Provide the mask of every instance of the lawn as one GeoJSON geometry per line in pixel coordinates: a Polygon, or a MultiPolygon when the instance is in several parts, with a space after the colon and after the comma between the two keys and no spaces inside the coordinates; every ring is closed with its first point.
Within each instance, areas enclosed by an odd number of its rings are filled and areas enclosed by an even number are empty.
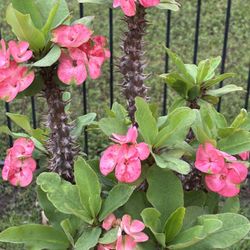
{"type": "MultiPolygon", "coordinates": [[[[226,81],[225,84],[231,83],[239,85],[246,89],[249,68],[250,34],[250,24],[249,1],[242,0],[232,1],[232,6],[230,24],[226,64],[224,69],[228,72],[234,72],[238,75],[232,80],[226,81]]],[[[164,72],[165,64],[165,55],[164,48],[166,32],[166,13],[156,9],[151,9],[148,16],[149,24],[148,34],[146,38],[147,59],[148,63],[147,72],[152,74],[151,78],[146,82],[150,89],[151,102],[162,103],[163,95],[163,84],[158,75],[164,72]]],[[[202,2],[200,32],[198,54],[198,60],[220,55],[222,54],[224,31],[224,27],[227,3],[226,0],[211,0],[202,2]]],[[[0,231],[9,226],[29,222],[36,222],[40,221],[40,214],[35,205],[35,190],[32,188],[20,190],[0,183],[0,212],[1,216],[0,227],[0,231]]],[[[171,36],[170,47],[180,55],[186,63],[192,63],[195,31],[196,11],[197,0],[183,1],[181,11],[171,14],[171,36]]],[[[86,84],[87,89],[88,107],[88,112],[94,112],[98,113],[98,118],[102,117],[105,111],[104,107],[109,105],[109,65],[107,62],[104,68],[102,77],[95,81],[88,80],[86,84]]],[[[96,6],[88,5],[84,7],[85,15],[95,15],[94,30],[96,34],[100,34],[108,36],[109,32],[108,20],[109,10],[96,6]]],[[[237,114],[244,105],[246,92],[231,95],[223,99],[221,111],[230,119],[237,114]]],[[[113,18],[114,26],[114,58],[119,58],[120,54],[119,43],[124,27],[121,17],[121,11],[115,10],[113,18]]],[[[71,110],[73,118],[83,113],[82,102],[82,88],[72,88],[72,108],[71,110]]],[[[31,109],[30,98],[15,100],[10,106],[11,112],[31,115],[31,109]]],[[[96,132],[90,134],[89,140],[90,150],[90,155],[96,155],[96,152],[101,152],[107,141],[97,138],[100,134],[96,132]]],[[[8,39],[12,37],[10,30],[4,19],[4,11],[10,0],[0,1],[0,20],[2,37],[8,39]]],[[[40,125],[43,121],[43,115],[47,113],[43,106],[44,100],[39,95],[36,99],[37,120],[40,125]]],[[[115,69],[114,74],[114,93],[115,101],[124,102],[119,90],[120,74],[115,69]]],[[[0,159],[3,159],[8,143],[8,138],[1,134],[0,137],[0,159]]],[[[243,205],[242,212],[250,217],[249,205],[250,201],[245,194],[242,204],[243,205]]],[[[76,0],[68,1],[74,14],[74,18],[78,18],[79,12],[78,5],[76,0]]],[[[6,123],[4,102],[0,102],[0,126],[6,123]]],[[[231,249],[238,250],[246,250],[250,248],[250,242],[246,241],[242,244],[231,249]]],[[[2,246],[2,248],[8,250],[21,249],[20,247],[14,248],[15,247],[2,246]]],[[[172,100],[172,94],[170,90],[168,93],[168,105],[172,100]]]]}

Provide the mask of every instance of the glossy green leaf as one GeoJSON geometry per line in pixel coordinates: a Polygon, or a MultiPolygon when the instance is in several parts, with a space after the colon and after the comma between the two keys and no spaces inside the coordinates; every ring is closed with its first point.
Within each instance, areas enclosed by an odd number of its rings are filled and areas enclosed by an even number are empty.
{"type": "Polygon", "coordinates": [[[118,239],[117,238],[119,227],[115,227],[117,228],[114,228],[108,231],[99,239],[99,243],[104,244],[109,244],[114,242],[118,239]]]}
{"type": "Polygon", "coordinates": [[[29,14],[23,14],[20,12],[14,9],[12,4],[10,4],[7,9],[6,14],[6,19],[7,23],[11,26],[13,31],[19,40],[23,40],[29,42],[30,48],[35,51],[37,52],[45,47],[46,41],[45,43],[45,38],[43,34],[40,30],[35,27],[29,14]]]}
{"type": "Polygon", "coordinates": [[[139,130],[141,134],[144,139],[144,141],[150,145],[152,145],[156,136],[158,132],[157,124],[155,119],[153,116],[148,104],[147,103],[143,98],[137,97],[135,101],[136,103],[136,108],[135,119],[139,126],[139,130]]]}
{"type": "Polygon", "coordinates": [[[75,231],[71,224],[69,219],[66,219],[62,221],[61,222],[60,224],[64,232],[72,246],[74,246],[74,238],[73,238],[75,231]]]}
{"type": "Polygon", "coordinates": [[[180,9],[180,5],[177,1],[173,0],[162,0],[159,2],[161,3],[156,6],[156,7],[160,9],[167,10],[178,11],[180,9]]]}
{"type": "Polygon", "coordinates": [[[172,146],[174,145],[178,142],[184,141],[188,132],[189,132],[190,128],[195,120],[196,116],[194,111],[191,109],[187,107],[176,108],[172,113],[169,114],[165,124],[161,126],[163,127],[159,132],[157,136],[154,141],[155,141],[154,147],[156,148],[164,146],[172,146]]]}
{"type": "Polygon", "coordinates": [[[205,214],[205,210],[202,208],[198,206],[188,206],[187,208],[186,206],[185,216],[183,222],[182,231],[183,231],[195,225],[197,218],[202,215],[205,214]]]}
{"type": "Polygon", "coordinates": [[[247,110],[243,109],[242,108],[240,112],[233,121],[231,125],[230,126],[230,127],[235,128],[240,128],[241,125],[244,124],[244,123],[247,119],[248,115],[247,110]]]}
{"type": "Polygon", "coordinates": [[[87,16],[83,17],[74,21],[72,24],[83,24],[89,28],[92,28],[94,19],[95,19],[95,16],[87,16]]]}
{"type": "Polygon", "coordinates": [[[198,85],[202,84],[202,83],[208,74],[210,67],[210,61],[208,60],[205,60],[201,61],[198,65],[197,76],[196,80],[198,85]]]}
{"type": "Polygon", "coordinates": [[[71,214],[76,216],[80,218],[87,223],[92,224],[93,220],[87,210],[81,205],[78,189],[76,186],[66,181],[61,179],[59,175],[55,173],[43,173],[38,176],[37,180],[37,184],[40,186],[43,191],[47,193],[47,196],[50,201],[57,209],[59,211],[66,214],[71,214]]]}
{"type": "Polygon", "coordinates": [[[114,133],[119,134],[123,134],[125,135],[127,131],[127,126],[123,120],[116,118],[102,118],[98,123],[98,124],[100,128],[103,132],[105,134],[108,136],[110,136],[114,133]]]}
{"type": "Polygon", "coordinates": [[[226,199],[223,205],[220,210],[220,213],[229,213],[227,212],[234,213],[238,213],[240,209],[240,201],[238,196],[236,196],[234,197],[226,198],[226,199]]]}
{"type": "Polygon", "coordinates": [[[77,138],[80,137],[84,128],[85,127],[93,123],[93,122],[96,118],[96,113],[88,113],[88,114],[81,116],[77,117],[75,126],[72,131],[71,133],[72,135],[73,136],[77,138]]]}
{"type": "Polygon", "coordinates": [[[218,67],[221,61],[221,56],[217,56],[219,57],[211,58],[209,59],[210,63],[210,65],[208,73],[204,80],[205,81],[209,80],[214,77],[216,68],[218,67]]]}
{"type": "Polygon", "coordinates": [[[106,217],[117,209],[125,204],[129,199],[133,192],[135,188],[135,186],[130,186],[126,184],[117,184],[117,185],[113,187],[109,193],[108,197],[104,200],[103,205],[101,211],[99,215],[99,221],[103,221],[106,217]]]}
{"type": "Polygon", "coordinates": [[[180,231],[182,227],[185,214],[185,208],[183,207],[179,207],[181,208],[176,209],[169,217],[166,222],[165,226],[165,230],[166,242],[169,242],[175,238],[175,237],[180,231]]]}
{"type": "Polygon", "coordinates": [[[100,195],[101,195],[101,185],[100,185],[98,177],[94,171],[86,162],[83,158],[79,157],[78,157],[74,164],[74,170],[76,185],[78,189],[81,202],[83,207],[85,207],[92,216],[93,219],[95,219],[100,210],[102,202],[100,195]]]}
{"type": "Polygon", "coordinates": [[[206,88],[209,88],[221,82],[221,81],[225,81],[223,80],[234,77],[236,75],[233,73],[226,73],[222,74],[211,79],[203,83],[202,86],[206,88]]]}
{"type": "Polygon", "coordinates": [[[32,128],[30,124],[29,118],[25,115],[16,114],[12,113],[6,113],[6,114],[14,123],[20,127],[29,134],[32,134],[32,128]]]}
{"type": "Polygon", "coordinates": [[[36,27],[40,29],[42,27],[43,23],[43,19],[37,6],[34,0],[11,0],[11,2],[14,8],[18,11],[19,11],[24,14],[30,14],[32,20],[36,27]]]}
{"type": "Polygon", "coordinates": [[[243,88],[236,85],[230,84],[228,85],[227,85],[223,87],[216,89],[206,91],[206,94],[209,95],[217,97],[220,97],[226,94],[237,91],[243,91],[243,88]]]}
{"type": "Polygon", "coordinates": [[[184,161],[173,157],[169,157],[168,155],[163,153],[164,154],[159,155],[153,154],[153,156],[156,162],[156,165],[160,167],[161,168],[167,168],[177,172],[181,174],[187,174],[189,173],[191,169],[189,164],[188,163],[184,161]]]}
{"type": "Polygon", "coordinates": [[[193,79],[193,80],[196,84],[197,71],[198,69],[196,65],[194,64],[185,64],[185,67],[188,73],[193,79]]]}
{"type": "Polygon", "coordinates": [[[231,135],[220,140],[219,140],[218,144],[218,148],[221,150],[233,155],[246,151],[249,151],[250,147],[250,132],[241,130],[237,131],[231,135]]]}
{"type": "Polygon", "coordinates": [[[32,64],[33,67],[50,67],[52,65],[56,62],[57,62],[61,54],[61,50],[59,46],[55,45],[51,48],[51,49],[46,56],[32,64]]]}
{"type": "Polygon", "coordinates": [[[101,228],[97,227],[93,228],[90,228],[84,231],[77,241],[75,245],[75,250],[89,250],[94,248],[97,244],[102,231],[101,228]]]}
{"type": "Polygon", "coordinates": [[[147,178],[148,184],[149,186],[147,192],[147,197],[149,202],[160,212],[162,217],[161,220],[163,225],[169,216],[179,207],[183,207],[184,203],[183,192],[182,185],[179,179],[172,171],[159,168],[153,167],[148,171],[147,178]]]}
{"type": "Polygon", "coordinates": [[[198,206],[203,207],[205,205],[206,199],[206,194],[205,192],[201,190],[196,190],[198,191],[192,190],[194,191],[188,191],[184,192],[184,201],[185,207],[192,206],[198,206]]]}
{"type": "Polygon", "coordinates": [[[151,230],[155,237],[158,242],[164,247],[165,247],[165,243],[166,239],[164,232],[163,234],[162,226],[161,215],[159,211],[157,209],[153,208],[146,208],[141,212],[141,216],[146,227],[147,227],[151,230]]]}
{"type": "Polygon", "coordinates": [[[11,227],[5,230],[0,233],[0,242],[5,242],[21,244],[23,243],[29,245],[35,245],[35,246],[40,248],[41,249],[66,250],[69,244],[69,243],[64,233],[49,226],[40,225],[36,224],[29,224],[20,226],[12,227],[11,227]]]}

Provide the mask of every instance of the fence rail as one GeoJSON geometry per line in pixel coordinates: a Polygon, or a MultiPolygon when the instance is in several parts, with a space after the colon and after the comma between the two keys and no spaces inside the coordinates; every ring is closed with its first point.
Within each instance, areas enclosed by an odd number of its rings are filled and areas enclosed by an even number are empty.
{"type": "MultiPolygon", "coordinates": [[[[114,56],[113,58],[114,51],[113,40],[114,36],[113,31],[114,31],[113,26],[114,22],[113,17],[113,10],[109,9],[108,15],[109,35],[109,47],[111,52],[111,56],[109,64],[109,103],[111,107],[114,100],[114,56]]],[[[227,0],[227,5],[225,15],[224,35],[223,42],[223,48],[221,54],[222,58],[221,69],[221,73],[224,73],[225,69],[225,64],[227,56],[228,37],[230,25],[230,18],[232,6],[232,0],[227,0]]],[[[198,55],[199,49],[200,25],[201,20],[202,0],[197,0],[196,5],[196,12],[195,31],[193,53],[193,63],[196,63],[198,55]]],[[[165,43],[167,47],[171,47],[171,19],[172,13],[169,9],[166,13],[166,22],[165,26],[166,34],[166,38],[165,43]]],[[[82,92],[83,114],[87,114],[88,98],[87,93],[86,84],[82,84],[82,92]]],[[[167,114],[167,103],[168,89],[166,83],[163,88],[162,114],[167,114]]],[[[36,110],[36,102],[34,97],[31,97],[32,119],[34,129],[37,127],[36,110]]],[[[249,69],[248,76],[248,80],[246,84],[247,88],[245,99],[245,107],[247,110],[249,105],[250,83],[250,67],[249,69]]],[[[88,134],[86,130],[84,133],[84,151],[87,155],[89,150],[88,139],[88,134]]],[[[81,2],[79,5],[79,16],[82,17],[84,16],[84,6],[81,2]]],[[[166,54],[165,61],[165,72],[168,72],[169,68],[169,59],[166,54]]],[[[10,119],[6,115],[6,123],[10,130],[12,128],[12,124],[10,119]]],[[[5,108],[6,112],[11,112],[10,105],[11,104],[5,103],[5,108]]],[[[221,108],[222,99],[220,99],[217,108],[219,112],[221,108]]],[[[13,140],[11,136],[9,136],[9,145],[12,146],[13,140]]],[[[219,86],[223,86],[223,82],[221,82],[219,86]]],[[[2,165],[4,161],[0,161],[0,165],[2,165]]]]}

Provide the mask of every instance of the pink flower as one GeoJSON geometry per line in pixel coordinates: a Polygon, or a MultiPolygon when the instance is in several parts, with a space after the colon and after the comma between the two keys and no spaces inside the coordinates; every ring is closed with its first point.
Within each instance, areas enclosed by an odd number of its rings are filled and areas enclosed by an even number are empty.
{"type": "Polygon", "coordinates": [[[205,182],[209,190],[216,192],[221,195],[225,197],[232,197],[236,195],[240,192],[240,183],[244,181],[246,179],[248,170],[244,164],[238,162],[234,162],[232,163],[228,163],[221,173],[216,174],[208,175],[205,176],[205,182]]]}
{"type": "Polygon", "coordinates": [[[238,155],[242,158],[241,159],[245,161],[249,159],[250,151],[246,151],[241,153],[238,155]]]}
{"type": "Polygon", "coordinates": [[[2,172],[2,176],[3,180],[8,181],[13,185],[15,186],[19,186],[23,187],[28,186],[31,182],[33,178],[33,172],[35,171],[36,167],[36,162],[32,157],[32,153],[34,150],[34,144],[32,140],[25,138],[18,138],[14,143],[13,147],[8,150],[4,165],[2,172]]]}
{"type": "MultiPolygon", "coordinates": [[[[113,3],[113,7],[116,8],[120,6],[125,14],[125,15],[130,16],[134,16],[136,13],[136,1],[134,0],[114,0],[113,3]]],[[[139,0],[140,4],[146,8],[149,7],[155,6],[159,4],[160,2],[160,0],[139,0]]]]}
{"type": "Polygon", "coordinates": [[[106,176],[110,173],[115,170],[115,175],[119,182],[123,182],[130,183],[136,181],[140,177],[141,173],[141,161],[147,159],[150,153],[148,145],[144,143],[137,144],[136,140],[138,135],[137,128],[135,127],[130,127],[126,135],[121,135],[113,134],[112,140],[120,144],[115,144],[108,147],[104,152],[101,158],[100,163],[100,170],[102,174],[106,176]]]}
{"type": "Polygon", "coordinates": [[[87,73],[85,65],[86,57],[85,53],[80,50],[81,49],[75,48],[71,48],[73,49],[69,49],[68,53],[62,52],[61,56],[59,60],[58,72],[57,73],[59,78],[63,83],[68,84],[74,83],[78,85],[82,84],[85,80],[87,76],[87,73]]]}
{"type": "Polygon", "coordinates": [[[111,214],[107,217],[105,218],[102,224],[102,228],[103,228],[107,231],[109,231],[113,226],[114,225],[115,225],[117,220],[114,214],[113,213],[111,214]]]}
{"type": "Polygon", "coordinates": [[[6,44],[4,40],[2,39],[1,38],[1,43],[0,58],[0,69],[5,69],[9,67],[10,59],[10,54],[9,49],[6,49],[6,44]]]}
{"type": "Polygon", "coordinates": [[[51,41],[58,44],[62,47],[71,48],[76,48],[78,47],[89,40],[93,32],[86,27],[85,25],[81,24],[75,24],[71,26],[66,25],[62,25],[52,31],[52,35],[53,37],[51,41]]]}
{"type": "Polygon", "coordinates": [[[110,58],[110,51],[104,47],[106,47],[106,38],[102,36],[94,36],[86,43],[80,46],[80,49],[86,53],[88,60],[87,64],[90,77],[93,79],[97,79],[101,74],[101,68],[104,62],[109,58],[110,58]]]}
{"type": "Polygon", "coordinates": [[[122,217],[121,226],[122,230],[128,235],[136,242],[144,242],[148,240],[149,238],[146,234],[142,232],[144,230],[145,226],[141,221],[137,220],[132,220],[131,216],[129,215],[125,215],[122,217]]]}
{"type": "Polygon", "coordinates": [[[110,214],[103,222],[103,223],[102,227],[107,231],[111,229],[113,227],[118,227],[117,237],[116,241],[109,244],[99,244],[97,249],[100,250],[114,250],[112,249],[121,250],[133,250],[136,248],[137,244],[138,243],[147,241],[149,238],[146,234],[142,232],[144,230],[145,226],[141,221],[137,220],[132,220],[131,216],[129,215],[124,215],[121,220],[115,218],[114,214],[110,214]]]}
{"type": "Polygon", "coordinates": [[[32,56],[33,54],[31,50],[28,50],[29,46],[29,43],[25,41],[16,42],[14,41],[10,41],[8,45],[9,45],[9,47],[10,53],[16,62],[19,63],[25,62],[29,60],[32,56]]]}
{"type": "Polygon", "coordinates": [[[196,155],[195,167],[202,172],[207,173],[211,173],[215,174],[218,173],[224,168],[225,162],[224,158],[220,151],[216,149],[213,145],[209,143],[205,143],[205,145],[199,145],[196,155]]]}

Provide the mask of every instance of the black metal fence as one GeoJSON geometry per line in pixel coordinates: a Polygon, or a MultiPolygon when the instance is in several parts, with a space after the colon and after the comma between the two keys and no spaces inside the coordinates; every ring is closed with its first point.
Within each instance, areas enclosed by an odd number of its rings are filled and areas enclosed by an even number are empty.
{"type": "MultiPolygon", "coordinates": [[[[111,53],[111,57],[109,63],[109,101],[111,107],[114,100],[114,59],[113,55],[114,50],[113,45],[113,10],[109,9],[108,17],[109,21],[109,45],[111,53]]],[[[223,44],[223,48],[221,52],[222,60],[220,72],[224,74],[225,68],[225,64],[227,56],[227,51],[228,37],[230,26],[230,19],[232,2],[231,0],[227,0],[227,6],[225,16],[224,35],[223,44]]],[[[194,43],[193,52],[193,63],[197,63],[197,58],[199,47],[199,42],[201,15],[202,4],[202,0],[197,0],[196,4],[197,8],[196,12],[195,31],[194,43]]],[[[167,47],[171,47],[171,19],[172,11],[166,11],[166,41],[165,43],[167,47]]],[[[86,84],[82,84],[82,93],[83,113],[86,114],[87,112],[88,97],[87,94],[86,84]]],[[[36,103],[34,97],[31,97],[32,119],[34,128],[38,127],[37,126],[36,111],[36,103]]],[[[168,90],[166,85],[164,85],[163,90],[163,94],[162,113],[165,114],[167,113],[167,96],[168,90]]],[[[247,88],[245,99],[245,108],[248,109],[249,103],[250,81],[250,69],[249,67],[248,76],[248,81],[246,82],[247,88]]],[[[84,150],[87,154],[89,149],[88,144],[88,135],[85,130],[84,137],[84,150]]],[[[166,54],[165,61],[165,72],[168,72],[169,68],[169,59],[166,54]]],[[[79,3],[79,12],[81,18],[84,14],[84,5],[79,3]]],[[[12,124],[10,119],[6,116],[6,121],[7,125],[11,130],[12,124]]],[[[5,107],[6,112],[10,112],[10,105],[6,102],[5,107]]],[[[222,99],[220,99],[217,108],[220,112],[222,99]]],[[[9,139],[9,145],[11,146],[13,141],[11,136],[9,139]]],[[[219,87],[223,86],[223,82],[221,82],[219,87]]]]}

